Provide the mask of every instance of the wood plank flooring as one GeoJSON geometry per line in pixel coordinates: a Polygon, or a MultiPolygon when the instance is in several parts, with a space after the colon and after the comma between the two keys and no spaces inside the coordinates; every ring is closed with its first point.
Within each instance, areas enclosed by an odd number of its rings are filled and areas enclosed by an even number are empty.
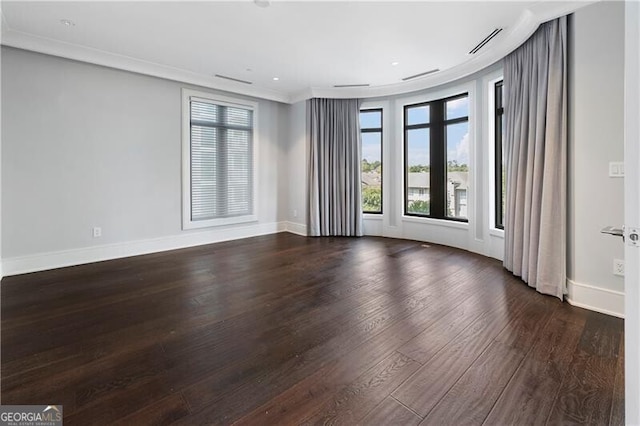
{"type": "Polygon", "coordinates": [[[248,239],[5,278],[1,286],[1,404],[64,404],[65,425],[222,424],[261,425],[280,424],[452,425],[470,424],[624,424],[623,320],[577,308],[535,292],[503,269],[500,262],[452,248],[410,241],[378,238],[307,238],[284,233],[248,239]]]}

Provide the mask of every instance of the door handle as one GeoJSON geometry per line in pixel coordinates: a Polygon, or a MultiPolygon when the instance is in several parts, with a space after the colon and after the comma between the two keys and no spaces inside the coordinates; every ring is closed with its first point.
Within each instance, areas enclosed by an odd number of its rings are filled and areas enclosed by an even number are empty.
{"type": "Polygon", "coordinates": [[[602,228],[600,232],[606,234],[622,237],[624,243],[625,238],[624,227],[622,228],[616,228],[612,226],[607,226],[603,228],[602,228]]]}
{"type": "Polygon", "coordinates": [[[629,228],[628,229],[628,236],[629,240],[628,244],[632,246],[638,247],[640,243],[640,233],[638,228],[635,228],[631,227],[629,228]]]}

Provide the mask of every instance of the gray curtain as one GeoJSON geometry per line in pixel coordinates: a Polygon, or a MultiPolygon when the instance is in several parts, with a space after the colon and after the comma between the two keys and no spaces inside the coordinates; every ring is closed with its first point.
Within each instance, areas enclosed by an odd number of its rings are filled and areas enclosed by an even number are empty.
{"type": "Polygon", "coordinates": [[[314,98],[307,101],[307,130],[310,147],[309,168],[309,236],[362,236],[361,179],[361,151],[359,117],[359,101],[354,99],[328,99],[314,98]]]}
{"type": "Polygon", "coordinates": [[[506,173],[505,242],[504,266],[540,292],[563,298],[566,276],[566,205],[567,99],[567,56],[566,47],[567,21],[565,16],[540,26],[529,40],[505,58],[504,73],[505,103],[505,151],[506,173]]]}

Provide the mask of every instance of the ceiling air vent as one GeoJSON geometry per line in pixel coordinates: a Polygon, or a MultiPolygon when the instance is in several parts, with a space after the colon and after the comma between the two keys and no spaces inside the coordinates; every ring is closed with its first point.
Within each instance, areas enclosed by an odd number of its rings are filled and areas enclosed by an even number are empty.
{"type": "Polygon", "coordinates": [[[341,85],[335,85],[332,87],[337,88],[345,88],[362,87],[368,87],[371,85],[369,84],[343,84],[341,85]]]}
{"type": "Polygon", "coordinates": [[[473,54],[477,53],[477,52],[494,38],[504,29],[501,28],[497,28],[492,31],[488,36],[475,46],[469,53],[469,54],[473,54]]]}
{"type": "Polygon", "coordinates": [[[245,84],[252,84],[252,82],[244,80],[234,78],[217,74],[215,74],[215,77],[228,80],[237,82],[245,84]]]}
{"type": "Polygon", "coordinates": [[[421,77],[440,71],[439,69],[433,69],[431,70],[417,74],[403,78],[402,77],[402,81],[406,81],[411,80],[416,78],[421,77]]]}

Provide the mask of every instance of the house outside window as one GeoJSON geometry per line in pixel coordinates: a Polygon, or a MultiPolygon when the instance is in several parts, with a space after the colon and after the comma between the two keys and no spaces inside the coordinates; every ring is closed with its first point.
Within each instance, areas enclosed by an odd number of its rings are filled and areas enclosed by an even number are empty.
{"type": "Polygon", "coordinates": [[[363,213],[378,214],[382,214],[382,192],[383,188],[382,175],[382,137],[383,133],[382,122],[383,109],[365,109],[360,111],[360,122],[362,145],[362,156],[361,171],[362,199],[363,213]]]}
{"type": "Polygon", "coordinates": [[[466,93],[451,97],[418,104],[407,105],[404,109],[405,159],[405,214],[409,215],[461,221],[468,221],[467,203],[469,175],[469,97],[466,93]]]}

